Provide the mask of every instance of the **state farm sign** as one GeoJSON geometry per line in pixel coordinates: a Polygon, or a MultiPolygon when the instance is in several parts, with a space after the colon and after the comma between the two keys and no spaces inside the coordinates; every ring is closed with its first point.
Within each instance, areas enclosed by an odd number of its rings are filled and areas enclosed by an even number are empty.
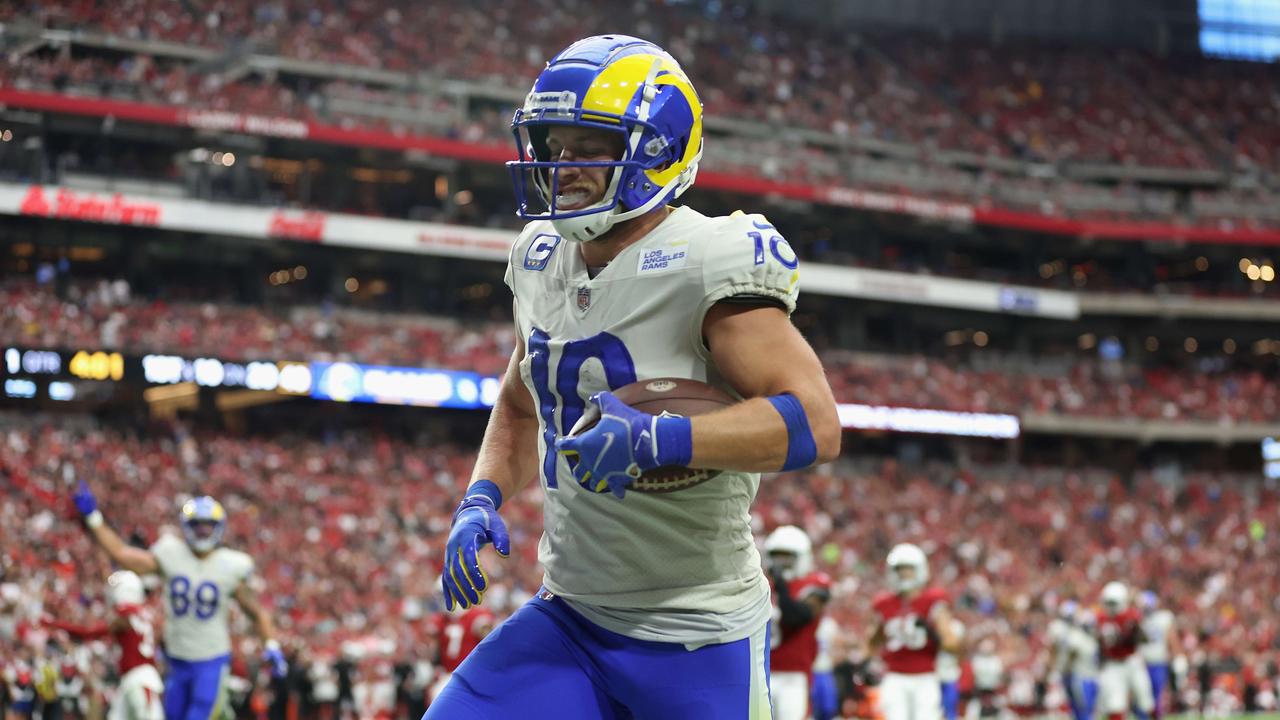
{"type": "Polygon", "coordinates": [[[19,206],[19,213],[25,215],[114,224],[160,226],[162,218],[162,209],[158,203],[130,201],[118,193],[106,198],[87,192],[78,192],[59,187],[51,198],[43,186],[36,185],[30,187],[19,206]]]}

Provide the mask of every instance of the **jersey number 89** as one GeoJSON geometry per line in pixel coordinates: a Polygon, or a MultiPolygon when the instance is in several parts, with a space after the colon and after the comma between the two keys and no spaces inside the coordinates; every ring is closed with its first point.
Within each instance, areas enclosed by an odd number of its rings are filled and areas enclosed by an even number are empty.
{"type": "Polygon", "coordinates": [[[169,600],[174,616],[183,617],[194,609],[194,613],[197,618],[203,620],[210,618],[217,612],[219,597],[219,589],[217,585],[209,581],[204,581],[196,585],[193,593],[191,580],[184,576],[175,576],[169,580],[169,600]]]}

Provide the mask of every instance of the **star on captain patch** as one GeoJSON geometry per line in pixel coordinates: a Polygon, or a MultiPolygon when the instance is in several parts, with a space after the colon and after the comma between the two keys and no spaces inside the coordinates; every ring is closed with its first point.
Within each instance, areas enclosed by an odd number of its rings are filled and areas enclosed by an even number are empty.
{"type": "Polygon", "coordinates": [[[585,286],[577,288],[576,297],[576,303],[579,311],[585,311],[589,308],[591,301],[591,289],[585,286]]]}

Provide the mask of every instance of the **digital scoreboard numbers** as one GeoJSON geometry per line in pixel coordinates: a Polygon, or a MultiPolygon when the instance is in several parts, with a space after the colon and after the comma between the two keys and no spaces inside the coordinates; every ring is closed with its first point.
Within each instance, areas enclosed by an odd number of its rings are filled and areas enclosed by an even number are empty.
{"type": "Polygon", "coordinates": [[[80,350],[65,352],[50,350],[9,347],[4,350],[4,367],[7,375],[46,376],[69,376],[84,380],[109,381],[122,381],[126,374],[126,359],[121,353],[101,350],[80,350]]]}
{"type": "Polygon", "coordinates": [[[91,351],[79,350],[73,354],[68,365],[68,370],[70,374],[80,379],[105,381],[120,381],[124,378],[125,370],[125,359],[119,352],[91,351]]]}

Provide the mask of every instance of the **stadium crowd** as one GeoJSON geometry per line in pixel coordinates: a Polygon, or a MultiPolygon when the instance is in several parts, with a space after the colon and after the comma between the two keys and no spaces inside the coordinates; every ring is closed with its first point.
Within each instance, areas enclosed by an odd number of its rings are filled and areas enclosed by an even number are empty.
{"type": "MultiPolygon", "coordinates": [[[[107,519],[125,535],[142,544],[173,528],[180,498],[197,492],[217,495],[229,511],[228,542],[256,556],[263,600],[272,607],[295,658],[291,680],[268,691],[254,664],[254,641],[242,640],[234,652],[243,702],[262,705],[290,694],[308,718],[317,705],[338,703],[334,672],[346,673],[341,697],[364,717],[387,716],[398,697],[395,678],[419,694],[429,676],[433,645],[429,617],[438,610],[438,548],[443,545],[458,488],[470,476],[471,449],[442,442],[427,432],[411,441],[369,433],[266,437],[219,434],[172,423],[139,433],[107,429],[97,419],[23,415],[0,418],[0,520],[13,541],[0,546],[0,643],[18,649],[5,672],[61,661],[66,639],[40,625],[44,616],[84,622],[103,614],[103,585],[110,568],[71,515],[66,499],[72,478],[88,479],[98,489],[107,519]]],[[[1181,641],[1194,665],[1207,668],[1207,681],[1183,683],[1184,699],[1193,704],[1228,686],[1241,703],[1245,678],[1257,687],[1274,687],[1280,638],[1280,567],[1268,560],[1280,551],[1280,535],[1272,523],[1280,506],[1280,488],[1251,477],[1168,470],[1126,476],[1098,468],[1069,469],[1012,464],[940,463],[848,456],[824,469],[765,478],[753,514],[753,529],[761,536],[780,524],[795,523],[812,535],[818,566],[836,579],[830,614],[840,625],[835,660],[865,667],[860,644],[872,625],[871,597],[884,584],[883,557],[892,544],[910,539],[930,552],[933,577],[952,597],[972,647],[985,637],[995,638],[1009,671],[1010,704],[1062,703],[1053,687],[1034,688],[1045,676],[1044,630],[1057,603],[1069,597],[1091,603],[1103,582],[1117,578],[1156,591],[1179,618],[1181,641]]],[[[541,493],[535,486],[502,506],[515,548],[511,560],[491,563],[486,604],[505,615],[536,591],[540,580],[536,559],[541,493]]],[[[103,645],[70,657],[91,681],[87,695],[102,689],[103,645]]]]}
{"type": "Polygon", "coordinates": [[[510,107],[548,49],[569,43],[583,27],[626,26],[671,48],[697,78],[709,116],[770,125],[765,138],[738,128],[709,144],[704,168],[726,173],[805,184],[837,183],[1075,218],[1148,218],[1188,220],[1222,226],[1276,226],[1277,140],[1271,118],[1280,117],[1280,78],[1272,66],[1211,60],[1158,59],[1130,50],[1104,56],[1086,49],[998,46],[968,40],[915,35],[834,36],[785,20],[757,16],[735,5],[600,3],[579,8],[583,24],[527,23],[496,0],[403,13],[387,0],[372,0],[354,8],[335,3],[274,2],[262,5],[236,1],[197,11],[182,3],[125,2],[123,13],[104,12],[98,3],[62,2],[0,5],[0,22],[106,33],[123,39],[161,41],[245,56],[257,53],[332,65],[400,71],[407,80],[390,83],[273,69],[223,73],[162,49],[124,52],[70,44],[25,47],[0,63],[0,85],[328,123],[345,127],[446,136],[472,143],[507,144],[510,107]],[[1231,186],[1189,195],[1167,187],[1075,180],[1062,166],[1070,163],[1236,172],[1231,186]],[[467,79],[488,87],[489,96],[471,97],[447,89],[444,80],[467,79]],[[1030,162],[1021,168],[986,158],[1030,162]],[[955,165],[954,152],[968,153],[968,160],[955,165]],[[780,126],[817,133],[776,132],[780,126]]]}
{"type": "MultiPolygon", "coordinates": [[[[346,361],[414,367],[442,367],[498,375],[504,371],[515,341],[509,322],[468,323],[436,316],[364,312],[330,306],[278,305],[273,307],[135,297],[124,280],[75,283],[62,294],[30,282],[10,281],[0,285],[0,342],[31,348],[110,348],[137,354],[170,353],[191,357],[208,356],[231,361],[269,360],[346,361]]],[[[1265,422],[1280,416],[1280,388],[1263,368],[1228,365],[1212,373],[1198,368],[1143,367],[1134,363],[1067,353],[1051,364],[1035,358],[1020,360],[991,350],[960,361],[917,354],[855,355],[830,347],[823,354],[832,388],[840,401],[949,410],[1021,414],[1029,412],[1091,417],[1242,422],[1265,422]]]]}
{"type": "MultiPolygon", "coordinates": [[[[852,36],[816,31],[797,20],[762,16],[734,3],[577,3],[572,25],[551,21],[564,7],[541,0],[517,13],[497,0],[485,0],[465,6],[435,5],[404,12],[387,0],[358,3],[232,0],[201,9],[175,0],[159,3],[131,0],[110,5],[61,0],[0,5],[0,21],[102,33],[132,40],[156,40],[222,51],[253,52],[303,60],[511,85],[514,78],[534,77],[548,53],[579,38],[584,28],[626,27],[670,49],[698,79],[709,114],[811,128],[840,135],[907,143],[919,147],[1048,161],[1080,161],[1201,169],[1238,161],[1276,172],[1274,124],[1261,121],[1280,111],[1275,67],[1206,60],[1162,60],[1132,52],[1103,55],[1084,49],[1003,46],[922,35],[852,36]]],[[[9,75],[43,76],[46,81],[78,74],[90,82],[142,84],[160,92],[168,102],[200,104],[232,84],[154,68],[147,60],[132,57],[117,65],[51,68],[37,60],[26,72],[21,58],[9,75]]],[[[276,89],[234,109],[287,115],[308,105],[269,77],[276,89]]]]}
{"type": "Polygon", "coordinates": [[[0,339],[6,342],[47,347],[104,347],[139,353],[169,353],[212,357],[235,361],[268,360],[336,360],[407,366],[439,366],[499,375],[505,368],[514,339],[509,326],[489,323],[467,326],[457,320],[405,314],[369,313],[323,306],[288,306],[274,311],[266,307],[217,302],[136,298],[125,280],[76,284],[61,296],[51,287],[40,288],[33,283],[7,282],[0,286],[0,339]]]}

